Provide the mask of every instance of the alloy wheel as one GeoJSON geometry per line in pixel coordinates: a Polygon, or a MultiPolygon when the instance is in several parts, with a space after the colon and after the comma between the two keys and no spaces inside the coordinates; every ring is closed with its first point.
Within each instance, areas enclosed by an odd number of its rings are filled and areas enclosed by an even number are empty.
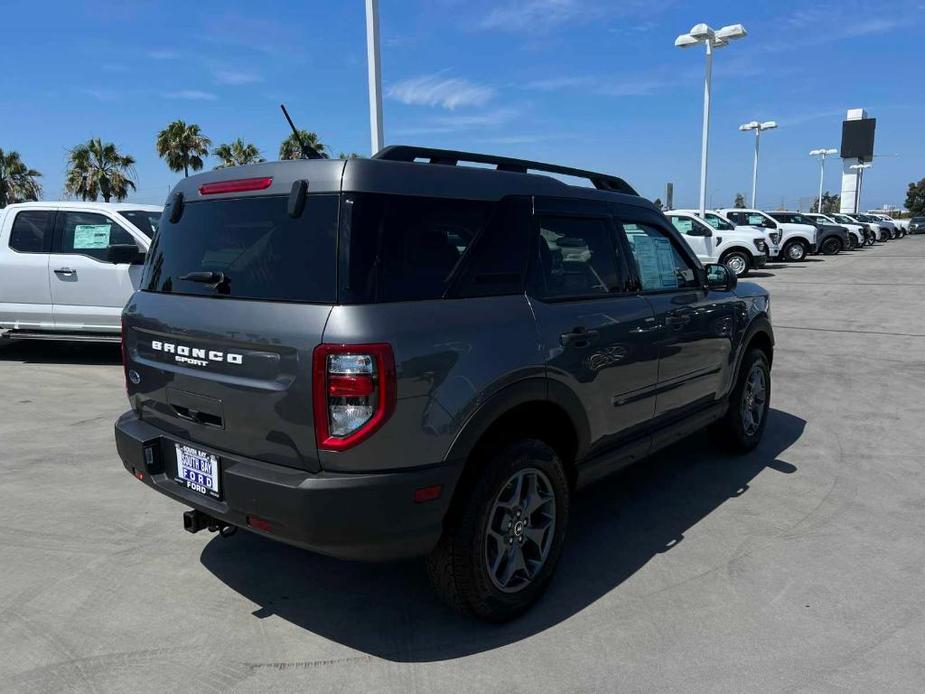
{"type": "Polygon", "coordinates": [[[536,468],[524,468],[511,476],[495,499],[488,519],[484,547],[489,576],[494,586],[503,592],[512,593],[520,591],[533,581],[545,565],[553,543],[556,521],[556,503],[552,484],[546,475],[536,468]]]}
{"type": "Polygon", "coordinates": [[[765,405],[767,398],[767,381],[765,373],[760,364],[754,363],[748,375],[742,395],[741,408],[742,423],[744,431],[747,436],[752,436],[758,431],[765,413],[765,405]]]}

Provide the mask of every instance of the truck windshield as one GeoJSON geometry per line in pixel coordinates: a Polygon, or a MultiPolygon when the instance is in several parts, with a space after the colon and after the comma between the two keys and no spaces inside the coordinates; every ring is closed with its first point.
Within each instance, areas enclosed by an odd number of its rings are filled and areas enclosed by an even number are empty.
{"type": "Polygon", "coordinates": [[[143,233],[147,238],[152,238],[157,231],[162,213],[160,211],[138,210],[121,210],[117,213],[127,220],[143,233]]]}
{"type": "Polygon", "coordinates": [[[166,214],[149,253],[142,282],[142,289],[149,292],[198,295],[213,297],[313,303],[333,303],[336,296],[336,243],[339,199],[337,195],[309,195],[301,216],[293,219],[287,212],[287,196],[251,197],[187,203],[178,222],[172,224],[166,214]]]}

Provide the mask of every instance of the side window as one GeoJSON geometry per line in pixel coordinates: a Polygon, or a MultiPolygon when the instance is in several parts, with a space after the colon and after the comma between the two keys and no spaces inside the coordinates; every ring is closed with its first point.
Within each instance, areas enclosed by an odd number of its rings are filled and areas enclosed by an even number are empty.
{"type": "Polygon", "coordinates": [[[138,245],[130,234],[108,217],[100,214],[84,212],[60,212],[57,224],[60,241],[55,253],[85,255],[103,261],[107,261],[107,248],[111,245],[129,244],[138,245]]]}
{"type": "Polygon", "coordinates": [[[700,287],[695,269],[684,255],[676,249],[668,236],[658,228],[646,224],[632,223],[623,223],[623,228],[635,261],[641,285],[643,291],[656,291],[700,287]]]}
{"type": "Polygon", "coordinates": [[[49,253],[51,248],[51,223],[54,213],[50,211],[22,211],[17,213],[13,221],[9,242],[9,247],[13,250],[23,253],[49,253]]]}
{"type": "Polygon", "coordinates": [[[619,269],[621,265],[615,249],[612,226],[603,219],[549,216],[539,218],[539,230],[538,251],[533,281],[533,291],[541,299],[574,298],[608,294],[611,290],[621,289],[626,285],[619,269]]]}
{"type": "Polygon", "coordinates": [[[679,233],[686,235],[693,235],[694,227],[693,219],[687,217],[671,216],[670,220],[679,233]]]}
{"type": "Polygon", "coordinates": [[[343,205],[342,248],[341,256],[344,297],[346,303],[386,302],[437,299],[443,296],[474,239],[480,234],[492,218],[497,203],[436,198],[371,194],[355,194],[346,198],[343,205]]]}

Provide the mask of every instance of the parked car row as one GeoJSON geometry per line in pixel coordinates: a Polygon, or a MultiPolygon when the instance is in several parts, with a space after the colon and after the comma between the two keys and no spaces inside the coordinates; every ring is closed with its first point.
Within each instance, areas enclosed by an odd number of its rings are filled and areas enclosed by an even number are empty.
{"type": "MultiPolygon", "coordinates": [[[[767,211],[745,208],[725,208],[716,210],[706,210],[702,216],[698,210],[684,209],[669,210],[665,213],[686,242],[703,263],[719,263],[729,266],[738,277],[765,266],[770,260],[799,262],[811,254],[834,255],[845,250],[851,250],[905,236],[907,230],[883,214],[804,213],[789,211],[767,211]]],[[[925,231],[925,218],[917,218],[909,221],[909,233],[925,231]]]]}

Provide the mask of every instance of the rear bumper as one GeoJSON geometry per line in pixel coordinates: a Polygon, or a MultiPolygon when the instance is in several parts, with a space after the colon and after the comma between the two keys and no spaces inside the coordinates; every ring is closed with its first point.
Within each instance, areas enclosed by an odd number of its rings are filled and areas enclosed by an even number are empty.
{"type": "Polygon", "coordinates": [[[424,555],[433,549],[442,531],[442,523],[462,468],[462,462],[441,464],[417,470],[371,474],[314,473],[239,457],[195,443],[171,437],[137,417],[134,412],[127,412],[115,422],[115,437],[118,452],[127,471],[144,473],[143,483],[163,494],[216,519],[223,524],[238,526],[264,536],[320,553],[344,559],[387,560],[424,555]],[[175,463],[174,443],[185,443],[220,456],[222,500],[216,500],[187,489],[174,481],[175,463]],[[414,503],[415,489],[443,484],[443,491],[438,499],[422,503],[414,503]],[[270,522],[271,532],[258,530],[248,525],[248,515],[270,522]],[[151,449],[146,463],[145,448],[151,449]]]}

